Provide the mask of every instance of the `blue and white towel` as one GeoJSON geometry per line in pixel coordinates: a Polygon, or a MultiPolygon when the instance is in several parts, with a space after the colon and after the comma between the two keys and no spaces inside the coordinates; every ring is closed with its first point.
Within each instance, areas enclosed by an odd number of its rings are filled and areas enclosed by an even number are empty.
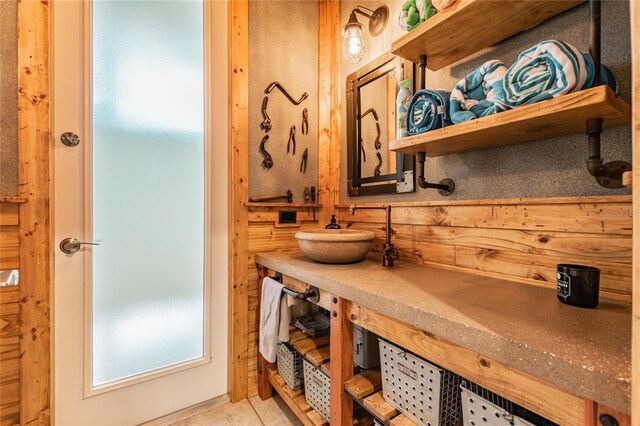
{"type": "MultiPolygon", "coordinates": [[[[554,40],[546,40],[522,52],[515,63],[505,73],[501,90],[495,94],[500,97],[505,109],[513,108],[553,98],[592,87],[595,74],[595,67],[592,57],[587,53],[583,53],[570,44],[554,40]]],[[[613,90],[617,92],[617,85],[611,73],[606,67],[602,66],[602,82],[611,86],[613,90]]]]}
{"type": "Polygon", "coordinates": [[[496,96],[496,88],[499,93],[500,91],[507,68],[503,62],[498,60],[492,60],[485,63],[457,83],[451,94],[450,105],[450,115],[453,123],[459,123],[468,121],[473,119],[490,115],[505,109],[501,102],[501,98],[496,96]]]}
{"type": "Polygon", "coordinates": [[[415,93],[411,100],[407,115],[407,131],[409,135],[413,135],[426,132],[452,124],[449,115],[450,92],[441,90],[429,90],[425,89],[415,93]]]}

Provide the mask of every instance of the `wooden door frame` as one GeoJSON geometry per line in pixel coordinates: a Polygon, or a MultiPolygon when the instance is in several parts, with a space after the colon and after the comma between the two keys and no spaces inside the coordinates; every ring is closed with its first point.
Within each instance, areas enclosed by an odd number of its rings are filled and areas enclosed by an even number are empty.
{"type": "MultiPolygon", "coordinates": [[[[50,106],[51,84],[50,75],[51,1],[23,0],[18,2],[17,24],[18,30],[18,128],[19,195],[27,201],[20,208],[20,317],[21,321],[20,330],[20,414],[21,424],[51,424],[53,402],[52,381],[52,323],[51,304],[53,267],[51,214],[52,194],[51,176],[53,151],[52,147],[50,106]]],[[[235,50],[234,42],[245,43],[244,55],[248,52],[247,26],[248,18],[246,12],[242,26],[244,33],[236,33],[239,23],[231,19],[241,6],[247,9],[247,0],[233,1],[230,13],[229,58],[242,57],[235,50]]],[[[246,395],[246,308],[247,298],[246,291],[239,298],[230,292],[230,318],[235,329],[236,304],[245,302],[244,317],[244,352],[240,342],[240,353],[244,353],[244,384],[239,387],[230,373],[230,394],[236,397],[246,395]]],[[[235,237],[243,234],[246,242],[245,212],[237,221],[230,215],[230,248],[241,245],[242,237],[236,242],[235,237]]],[[[235,103],[231,117],[240,117],[239,122],[229,121],[235,130],[244,121],[246,129],[247,109],[246,89],[244,95],[233,92],[231,96],[239,96],[244,99],[242,113],[237,115],[235,103]]],[[[246,192],[246,165],[245,174],[239,178],[239,186],[230,178],[231,200],[242,200],[242,188],[246,192]]],[[[234,78],[237,74],[232,72],[229,87],[242,87],[242,78],[247,79],[245,64],[241,67],[240,80],[234,78]]],[[[243,277],[232,276],[231,283],[240,282],[241,294],[246,288],[246,258],[243,277]]],[[[234,373],[234,364],[242,373],[243,363],[229,356],[229,372],[234,373]]],[[[235,207],[240,206],[240,212],[244,210],[243,200],[237,205],[231,204],[230,213],[235,213],[235,207]]],[[[242,264],[242,256],[233,256],[233,265],[242,264]]],[[[242,155],[232,155],[242,169],[242,155]]],[[[230,142],[237,140],[242,132],[233,132],[230,142]]],[[[237,343],[237,336],[230,336],[230,342],[237,343]]],[[[230,154],[234,153],[234,145],[230,144],[230,154]]],[[[234,356],[237,351],[232,349],[229,354],[234,356]]],[[[232,165],[229,176],[234,176],[232,165]]]]}
{"type": "Polygon", "coordinates": [[[640,3],[631,0],[630,5],[631,35],[632,47],[631,55],[632,59],[632,103],[634,107],[632,111],[632,130],[633,180],[636,184],[633,188],[633,201],[632,205],[633,217],[633,276],[632,280],[633,284],[632,294],[633,306],[632,347],[632,397],[631,404],[632,410],[631,417],[633,426],[640,426],[640,104],[640,41],[640,3]]]}
{"type": "Polygon", "coordinates": [[[52,316],[50,312],[52,267],[51,232],[51,174],[52,148],[50,112],[50,2],[31,0],[18,1],[18,127],[19,195],[28,201],[20,206],[20,270],[21,278],[19,286],[20,298],[20,380],[20,412],[21,424],[50,424],[52,401],[51,382],[51,326],[52,316]]]}
{"type": "Polygon", "coordinates": [[[228,383],[230,402],[236,402],[248,398],[248,293],[249,289],[248,274],[248,216],[245,204],[248,200],[248,0],[232,0],[229,6],[229,27],[228,48],[230,72],[229,76],[229,174],[229,287],[228,291],[229,323],[228,383]]]}

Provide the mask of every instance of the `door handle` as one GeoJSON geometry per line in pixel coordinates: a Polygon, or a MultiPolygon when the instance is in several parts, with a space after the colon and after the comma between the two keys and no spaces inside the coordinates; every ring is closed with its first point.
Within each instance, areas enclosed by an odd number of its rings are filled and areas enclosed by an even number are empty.
{"type": "Polygon", "coordinates": [[[93,242],[82,242],[75,238],[67,237],[60,242],[59,247],[62,252],[68,254],[72,254],[76,253],[80,249],[82,245],[99,245],[99,243],[93,242]]]}

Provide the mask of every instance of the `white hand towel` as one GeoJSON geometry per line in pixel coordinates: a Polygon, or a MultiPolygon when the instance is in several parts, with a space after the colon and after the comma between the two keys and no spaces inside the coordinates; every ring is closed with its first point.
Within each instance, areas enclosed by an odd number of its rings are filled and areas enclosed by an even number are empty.
{"type": "Polygon", "coordinates": [[[280,306],[280,316],[278,337],[280,342],[289,342],[289,326],[292,320],[291,315],[291,311],[288,302],[289,298],[286,294],[282,294],[280,306]]]}
{"type": "Polygon", "coordinates": [[[286,296],[282,292],[284,286],[280,283],[266,276],[263,281],[261,300],[260,325],[259,351],[268,362],[275,362],[278,341],[288,341],[289,337],[289,332],[288,328],[290,320],[290,316],[286,296]]]}

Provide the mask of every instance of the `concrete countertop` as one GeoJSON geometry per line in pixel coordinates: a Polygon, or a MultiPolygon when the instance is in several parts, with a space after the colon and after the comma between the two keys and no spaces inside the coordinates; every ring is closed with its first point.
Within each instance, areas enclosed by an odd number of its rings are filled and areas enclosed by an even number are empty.
{"type": "Polygon", "coordinates": [[[268,252],[256,254],[256,263],[302,281],[430,333],[541,379],[579,396],[593,400],[625,413],[630,413],[631,383],[631,306],[601,300],[597,309],[584,309],[563,304],[557,300],[555,290],[477,275],[424,266],[400,260],[391,268],[382,267],[380,258],[372,256],[360,263],[345,265],[329,265],[316,263],[299,252],[268,252]]]}

